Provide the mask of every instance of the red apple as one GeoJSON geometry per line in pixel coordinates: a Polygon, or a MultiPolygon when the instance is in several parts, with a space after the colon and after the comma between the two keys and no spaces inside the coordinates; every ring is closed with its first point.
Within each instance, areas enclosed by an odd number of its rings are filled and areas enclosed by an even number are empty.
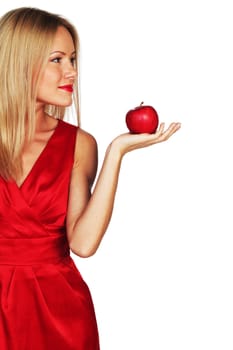
{"type": "Polygon", "coordinates": [[[133,109],[128,111],[126,115],[126,124],[130,132],[135,134],[144,133],[154,133],[158,127],[159,121],[158,115],[155,109],[151,106],[147,105],[143,105],[142,101],[141,105],[133,109]]]}

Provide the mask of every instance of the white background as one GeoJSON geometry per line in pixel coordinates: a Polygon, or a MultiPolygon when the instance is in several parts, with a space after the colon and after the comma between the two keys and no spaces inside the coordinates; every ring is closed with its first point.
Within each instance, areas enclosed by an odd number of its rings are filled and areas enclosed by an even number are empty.
{"type": "Polygon", "coordinates": [[[155,107],[160,117],[167,125],[172,121],[181,121],[182,128],[169,142],[128,154],[123,161],[113,217],[105,237],[96,255],[88,259],[73,258],[91,290],[97,314],[102,350],[216,350],[233,350],[233,340],[232,227],[232,118],[233,52],[232,48],[233,14],[231,1],[185,0],[136,0],[16,1],[8,0],[1,4],[1,13],[19,6],[34,6],[64,15],[75,24],[79,32],[81,43],[81,109],[82,127],[94,135],[98,141],[100,165],[109,142],[118,134],[126,131],[125,113],[142,101],[155,107]]]}

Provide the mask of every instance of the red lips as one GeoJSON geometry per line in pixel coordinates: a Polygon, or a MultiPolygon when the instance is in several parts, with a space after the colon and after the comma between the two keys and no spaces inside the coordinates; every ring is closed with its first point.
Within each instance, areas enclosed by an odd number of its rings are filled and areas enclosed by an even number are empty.
{"type": "Polygon", "coordinates": [[[62,89],[69,92],[73,92],[73,86],[71,85],[62,85],[64,86],[59,86],[59,89],[62,89]]]}

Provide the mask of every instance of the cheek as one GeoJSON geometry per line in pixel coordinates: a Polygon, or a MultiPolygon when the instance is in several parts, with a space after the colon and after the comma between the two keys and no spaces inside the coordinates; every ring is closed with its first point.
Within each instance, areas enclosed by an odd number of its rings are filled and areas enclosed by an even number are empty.
{"type": "Polygon", "coordinates": [[[58,71],[54,69],[55,70],[51,70],[51,69],[49,70],[45,70],[45,71],[41,77],[39,85],[44,87],[48,87],[51,86],[59,81],[60,77],[60,75],[58,71]]]}
{"type": "Polygon", "coordinates": [[[37,95],[39,99],[40,98],[45,99],[49,97],[47,96],[51,96],[53,95],[55,91],[56,85],[52,79],[52,75],[51,77],[48,75],[43,75],[40,80],[38,87],[38,91],[37,95]]]}
{"type": "Polygon", "coordinates": [[[54,93],[54,87],[56,87],[56,84],[55,84],[53,75],[50,74],[45,72],[40,78],[38,85],[37,95],[37,99],[40,101],[45,102],[49,102],[47,101],[48,97],[52,98],[51,97],[54,93]]]}

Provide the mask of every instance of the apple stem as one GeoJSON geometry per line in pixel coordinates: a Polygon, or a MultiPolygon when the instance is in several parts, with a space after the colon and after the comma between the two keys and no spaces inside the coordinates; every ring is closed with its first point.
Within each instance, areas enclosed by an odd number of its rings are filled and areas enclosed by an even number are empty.
{"type": "Polygon", "coordinates": [[[142,106],[144,103],[145,102],[141,102],[140,106],[142,106]]]}

